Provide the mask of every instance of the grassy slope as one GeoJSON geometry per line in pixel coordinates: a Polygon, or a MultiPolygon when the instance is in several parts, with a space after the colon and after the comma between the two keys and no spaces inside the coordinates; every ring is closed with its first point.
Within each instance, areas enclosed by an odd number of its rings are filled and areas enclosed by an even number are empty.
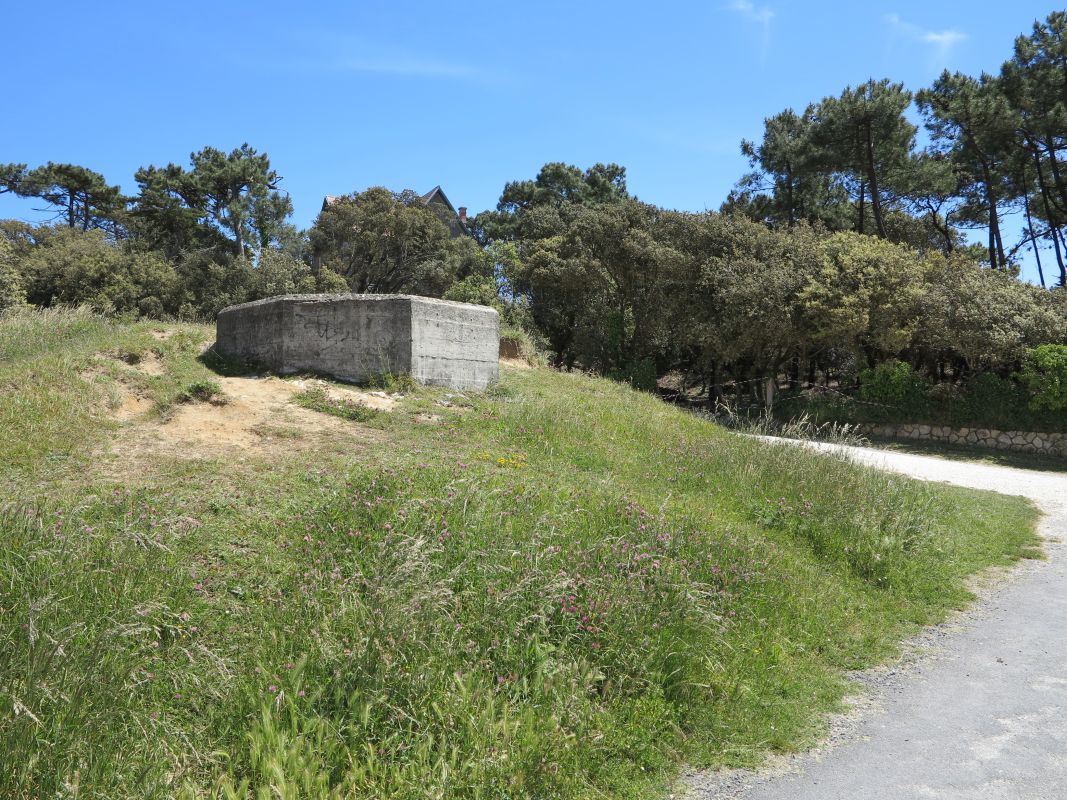
{"type": "Polygon", "coordinates": [[[1034,511],[1022,500],[910,482],[789,448],[762,447],[611,382],[541,370],[508,370],[490,396],[433,404],[444,393],[421,390],[385,423],[385,441],[354,458],[319,453],[236,469],[224,462],[158,463],[136,483],[116,484],[94,478],[91,455],[116,428],[98,411],[108,392],[107,375],[86,383],[77,376],[95,351],[157,349],[168,372],[146,386],[164,406],[189,382],[211,376],[195,359],[196,327],[159,343],[146,325],[121,325],[70,313],[0,320],[0,468],[18,503],[0,516],[0,791],[3,797],[249,796],[268,785],[281,797],[630,797],[662,792],[679,765],[754,765],[767,750],[803,747],[820,734],[819,715],[838,706],[845,690],[841,672],[885,659],[903,636],[967,601],[966,575],[1032,552],[1034,511]],[[444,416],[436,425],[415,422],[420,410],[444,416]]]}

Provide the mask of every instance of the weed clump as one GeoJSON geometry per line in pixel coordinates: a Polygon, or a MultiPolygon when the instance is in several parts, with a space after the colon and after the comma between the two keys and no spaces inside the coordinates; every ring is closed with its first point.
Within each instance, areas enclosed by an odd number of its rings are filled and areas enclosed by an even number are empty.
{"type": "Polygon", "coordinates": [[[176,401],[181,403],[198,402],[209,402],[216,405],[224,405],[226,401],[220,386],[216,381],[201,379],[190,383],[176,396],[176,401]]]}
{"type": "Polygon", "coordinates": [[[414,393],[419,388],[419,384],[410,374],[404,373],[397,374],[387,372],[374,375],[366,383],[369,388],[387,392],[391,394],[407,394],[414,393]]]}
{"type": "Polygon", "coordinates": [[[381,412],[377,410],[361,404],[351,398],[335,398],[330,396],[326,388],[319,386],[315,386],[295,395],[293,399],[299,405],[305,408],[338,417],[350,421],[362,423],[370,422],[379,418],[381,412]]]}

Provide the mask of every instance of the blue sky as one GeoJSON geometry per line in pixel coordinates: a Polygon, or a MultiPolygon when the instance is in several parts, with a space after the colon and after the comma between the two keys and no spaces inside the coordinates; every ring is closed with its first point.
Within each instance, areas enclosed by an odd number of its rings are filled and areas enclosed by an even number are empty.
{"type": "MultiPolygon", "coordinates": [[[[269,154],[292,197],[297,225],[309,226],[325,196],[381,185],[425,191],[440,183],[454,204],[474,212],[494,206],[506,180],[532,177],[546,160],[582,165],[611,160],[627,167],[630,190],[644,201],[686,210],[716,209],[746,168],[738,142],[761,135],[763,119],[787,107],[796,108],[870,78],[889,77],[917,90],[946,68],[968,72],[994,71],[1010,56],[1013,39],[1056,7],[1034,2],[801,2],[797,0],[712,0],[708,2],[344,3],[217,2],[9,4],[4,8],[6,119],[0,123],[0,162],[72,162],[91,167],[132,193],[134,170],[145,164],[185,163],[190,152],[207,145],[229,149],[246,141],[269,154]]],[[[33,201],[0,196],[0,216],[37,220],[33,201]]]]}

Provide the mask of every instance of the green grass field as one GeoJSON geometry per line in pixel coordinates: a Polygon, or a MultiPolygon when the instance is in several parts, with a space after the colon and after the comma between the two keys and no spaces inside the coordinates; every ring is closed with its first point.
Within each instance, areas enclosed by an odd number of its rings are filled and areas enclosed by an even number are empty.
{"type": "Polygon", "coordinates": [[[323,413],[332,426],[346,425],[358,447],[291,447],[204,459],[143,455],[132,468],[112,446],[135,426],[166,418],[192,387],[220,379],[199,357],[207,327],[111,322],[82,312],[39,312],[0,317],[0,473],[8,490],[0,517],[0,796],[7,798],[609,798],[665,796],[681,766],[755,765],[769,752],[810,746],[847,691],[843,673],[889,658],[902,638],[968,602],[967,576],[1035,553],[1034,510],[1020,499],[912,482],[792,448],[763,446],[609,381],[541,369],[505,369],[499,386],[482,395],[419,389],[368,422],[323,413]],[[117,423],[110,414],[121,381],[132,382],[153,404],[141,420],[117,423]],[[98,352],[159,362],[159,375],[140,375],[97,365],[98,352]]]}

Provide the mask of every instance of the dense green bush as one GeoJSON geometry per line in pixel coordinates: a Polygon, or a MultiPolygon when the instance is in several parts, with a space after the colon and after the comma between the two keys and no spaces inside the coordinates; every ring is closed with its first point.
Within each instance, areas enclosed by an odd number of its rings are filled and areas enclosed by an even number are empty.
{"type": "Polygon", "coordinates": [[[0,237],[0,310],[9,307],[19,305],[25,302],[25,294],[18,268],[13,246],[4,239],[0,237]]]}
{"type": "Polygon", "coordinates": [[[499,295],[497,283],[492,277],[472,274],[452,284],[444,293],[443,299],[458,302],[468,303],[492,307],[503,315],[505,309],[499,295]]]}
{"type": "Polygon", "coordinates": [[[977,419],[1009,419],[1018,418],[1021,412],[1025,412],[1027,405],[1026,392],[1016,383],[1010,379],[993,373],[983,372],[972,377],[958,398],[947,398],[947,405],[955,411],[954,417],[957,424],[966,425],[977,419]]]}
{"type": "Polygon", "coordinates": [[[644,391],[655,391],[657,384],[657,375],[655,362],[646,358],[611,371],[608,376],[614,380],[618,380],[630,384],[633,388],[644,391]]]}
{"type": "Polygon", "coordinates": [[[179,277],[173,266],[159,254],[115,245],[108,241],[103,232],[57,228],[44,231],[39,244],[31,249],[19,266],[29,302],[39,306],[66,305],[85,305],[103,313],[131,313],[158,318],[175,312],[180,294],[179,277]]]}
{"type": "Polygon", "coordinates": [[[1067,410],[1067,346],[1048,344],[1035,348],[1028,353],[1020,378],[1032,394],[1031,407],[1036,410],[1060,411],[1067,410]]]}
{"type": "Polygon", "coordinates": [[[887,406],[896,411],[919,412],[925,410],[927,381],[907,363],[898,361],[887,361],[872,368],[861,371],[859,378],[860,383],[859,396],[863,401],[887,406]]]}

